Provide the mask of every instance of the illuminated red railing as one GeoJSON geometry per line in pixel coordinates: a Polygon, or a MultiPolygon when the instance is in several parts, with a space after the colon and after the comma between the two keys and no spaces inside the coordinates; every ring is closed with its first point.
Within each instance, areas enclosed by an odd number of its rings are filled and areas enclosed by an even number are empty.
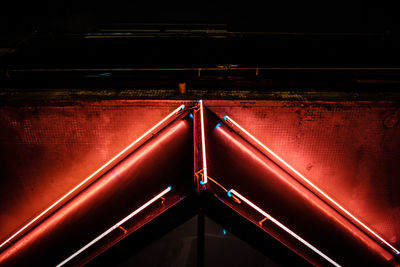
{"type": "Polygon", "coordinates": [[[366,232],[370,235],[379,240],[384,246],[395,254],[399,256],[400,251],[394,247],[374,231],[362,222],[341,205],[337,202],[315,185],[308,179],[291,166],[280,157],[267,147],[255,137],[227,115],[225,115],[224,120],[228,123],[239,129],[240,133],[243,133],[258,145],[266,152],[267,156],[274,158],[290,172],[296,177],[297,177],[308,185],[314,190],[318,193],[330,203],[338,210],[345,213],[349,217],[366,232]]]}
{"type": "Polygon", "coordinates": [[[204,110],[203,101],[201,100],[199,101],[200,105],[200,112],[201,132],[201,140],[202,154],[203,174],[202,181],[201,179],[200,184],[205,185],[208,181],[207,182],[208,177],[207,172],[207,168],[206,149],[205,141],[204,116],[204,110]]]}
{"type": "Polygon", "coordinates": [[[178,114],[185,109],[185,105],[181,105],[165,117],[137,139],[120,152],[85,179],[61,197],[52,204],[38,215],[23,226],[13,234],[0,244],[0,249],[21,235],[32,226],[48,215],[64,201],[71,197],[94,181],[100,176],[112,167],[114,163],[119,161],[131,153],[135,146],[139,144],[144,139],[156,130],[173,116],[178,114]]]}
{"type": "Polygon", "coordinates": [[[87,244],[67,258],[56,266],[58,267],[63,266],[69,262],[74,258],[90,247],[103,238],[119,227],[124,223],[126,222],[139,213],[169,192],[171,189],[171,185],[164,190],[137,209],[121,220],[107,230],[87,244]]]}
{"type": "Polygon", "coordinates": [[[260,208],[242,195],[233,189],[229,189],[227,193],[228,197],[232,197],[232,193],[234,195],[261,214],[269,220],[271,221],[284,231],[288,233],[306,246],[319,255],[329,262],[333,265],[337,267],[341,266],[325,254],[298,235],[283,224],[267,213],[260,208]]]}

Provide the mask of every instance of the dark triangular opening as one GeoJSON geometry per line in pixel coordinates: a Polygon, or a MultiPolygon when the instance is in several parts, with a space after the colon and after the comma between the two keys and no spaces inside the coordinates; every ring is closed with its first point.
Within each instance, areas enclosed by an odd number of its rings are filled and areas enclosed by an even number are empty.
{"type": "Polygon", "coordinates": [[[244,218],[209,194],[205,193],[200,196],[194,195],[187,198],[109,249],[90,262],[89,266],[179,266],[266,266],[310,266],[305,260],[244,218]]]}

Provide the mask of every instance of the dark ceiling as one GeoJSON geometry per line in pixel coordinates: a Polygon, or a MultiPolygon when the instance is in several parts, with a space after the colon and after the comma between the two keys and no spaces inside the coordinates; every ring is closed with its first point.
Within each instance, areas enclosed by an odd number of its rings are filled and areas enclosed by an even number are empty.
{"type": "Polygon", "coordinates": [[[390,5],[388,1],[338,1],[324,2],[318,1],[293,3],[286,1],[248,1],[236,3],[227,1],[131,1],[127,3],[116,1],[102,3],[93,1],[54,1],[21,3],[17,1],[10,1],[2,7],[1,26],[1,41],[0,45],[2,54],[14,54],[2,60],[4,66],[44,66],[48,67],[61,66],[85,67],[92,66],[102,67],[153,66],[194,66],[198,67],[213,66],[217,64],[242,64],[263,67],[293,66],[334,67],[371,67],[398,66],[399,53],[397,48],[399,33],[399,18],[395,7],[390,5]]]}
{"type": "MultiPolygon", "coordinates": [[[[0,76],[2,87],[27,87],[27,83],[34,87],[39,78],[38,87],[58,87],[62,84],[67,85],[69,81],[81,79],[76,83],[98,87],[112,75],[114,83],[106,87],[131,86],[144,86],[137,83],[139,79],[152,86],[148,81],[173,80],[175,85],[180,81],[190,81],[198,87],[208,87],[204,80],[216,82],[227,79],[231,82],[216,86],[234,87],[241,82],[241,86],[294,88],[304,86],[308,88],[325,87],[371,83],[386,86],[400,83],[400,37],[400,20],[395,7],[388,1],[333,1],[329,2],[311,1],[294,3],[287,1],[242,1],[238,3],[231,1],[132,1],[128,3],[117,1],[103,3],[92,1],[54,1],[21,3],[16,1],[10,1],[2,5],[3,13],[0,17],[0,76]],[[50,81],[57,79],[58,83],[43,83],[43,78],[50,81]],[[258,80],[256,86],[253,80],[256,75],[258,80]],[[321,73],[314,69],[330,71],[321,73]],[[203,68],[211,68],[207,74],[203,68]],[[311,82],[322,78],[323,82],[311,82]],[[115,80],[123,81],[116,86],[115,80]],[[165,69],[173,71],[167,74],[165,69]],[[301,73],[298,68],[307,72],[301,73]],[[223,76],[220,70],[226,71],[223,76]]],[[[165,82],[157,86],[169,87],[165,82]]]]}

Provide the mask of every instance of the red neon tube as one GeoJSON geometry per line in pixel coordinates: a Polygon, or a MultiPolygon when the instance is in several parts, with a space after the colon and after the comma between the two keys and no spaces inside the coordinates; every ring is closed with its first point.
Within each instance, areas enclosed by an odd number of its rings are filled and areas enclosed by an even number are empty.
{"type": "Polygon", "coordinates": [[[204,109],[203,102],[204,101],[200,100],[200,112],[201,130],[201,139],[202,153],[203,171],[203,180],[199,182],[204,185],[205,184],[208,182],[207,167],[206,153],[205,140],[204,118],[204,109]]]}
{"type": "Polygon", "coordinates": [[[295,238],[309,248],[329,262],[334,266],[339,267],[341,266],[325,254],[305,240],[298,235],[283,224],[267,213],[239,193],[233,189],[230,189],[227,193],[230,198],[233,194],[241,200],[247,204],[265,217],[272,222],[295,238]]]}
{"type": "Polygon", "coordinates": [[[139,213],[146,208],[169,192],[171,189],[171,185],[164,190],[137,209],[121,220],[97,237],[77,251],[69,257],[57,265],[57,267],[60,267],[66,264],[74,258],[94,244],[113,231],[119,227],[124,223],[139,213]]]}
{"type": "Polygon", "coordinates": [[[276,159],[277,160],[292,172],[303,181],[305,182],[320,194],[323,196],[332,204],[338,209],[343,212],[351,218],[365,231],[380,241],[391,251],[398,256],[400,253],[400,251],[394,247],[374,231],[371,229],[352,214],[348,211],[341,205],[334,200],[328,195],[316,186],[309,180],[272,151],[256,138],[242,127],[236,122],[228,116],[224,116],[224,120],[233,125],[250,138],[254,141],[266,151],[268,155],[276,159]]]}
{"type": "Polygon", "coordinates": [[[185,106],[181,105],[168,115],[165,117],[132,143],[106,163],[85,179],[80,183],[65,194],[46,209],[26,224],[4,241],[0,245],[0,249],[7,244],[19,236],[22,232],[47,215],[57,206],[66,199],[71,196],[80,189],[83,189],[85,185],[87,185],[92,182],[100,175],[112,167],[113,163],[117,162],[126,156],[134,146],[144,139],[148,135],[154,131],[159,127],[165,122],[173,116],[177,114],[185,108],[185,106]]]}

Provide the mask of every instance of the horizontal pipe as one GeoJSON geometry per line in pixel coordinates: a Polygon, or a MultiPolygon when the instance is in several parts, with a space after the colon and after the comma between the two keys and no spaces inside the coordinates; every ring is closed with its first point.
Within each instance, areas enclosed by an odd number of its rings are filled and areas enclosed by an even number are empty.
{"type": "Polygon", "coordinates": [[[328,71],[337,71],[341,72],[350,71],[361,71],[370,72],[377,71],[381,72],[390,71],[400,72],[400,68],[392,67],[238,67],[232,66],[228,65],[222,65],[219,67],[199,67],[177,68],[51,68],[47,69],[43,68],[31,69],[0,69],[0,72],[10,72],[8,73],[17,72],[134,72],[132,71],[142,72],[159,71],[157,72],[170,71],[258,71],[319,71],[323,72],[328,71]]]}

